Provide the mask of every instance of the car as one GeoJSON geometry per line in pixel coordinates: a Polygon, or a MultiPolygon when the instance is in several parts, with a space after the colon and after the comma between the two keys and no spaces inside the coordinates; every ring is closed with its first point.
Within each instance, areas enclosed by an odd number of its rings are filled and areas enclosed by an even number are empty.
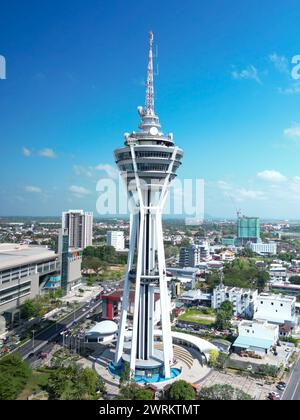
{"type": "Polygon", "coordinates": [[[272,397],[280,398],[280,395],[276,392],[273,391],[269,393],[269,396],[274,396],[272,397]]]}
{"type": "Polygon", "coordinates": [[[281,384],[277,384],[276,388],[281,391],[284,391],[286,387],[286,386],[281,384]]]}
{"type": "Polygon", "coordinates": [[[281,398],[279,397],[278,397],[272,394],[269,394],[268,397],[269,400],[278,400],[281,398]]]}
{"type": "Polygon", "coordinates": [[[31,352],[28,356],[28,358],[32,358],[35,357],[35,353],[33,352],[31,352]]]}
{"type": "Polygon", "coordinates": [[[281,385],[285,386],[286,388],[286,383],[283,381],[279,381],[278,384],[281,385]]]}

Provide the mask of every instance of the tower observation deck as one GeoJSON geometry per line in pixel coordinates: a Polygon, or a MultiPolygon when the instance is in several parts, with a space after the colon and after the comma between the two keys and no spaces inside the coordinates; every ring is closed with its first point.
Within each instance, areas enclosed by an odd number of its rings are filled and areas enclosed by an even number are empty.
{"type": "Polygon", "coordinates": [[[170,320],[170,303],[167,286],[162,224],[162,213],[166,201],[169,185],[175,177],[183,156],[183,150],[178,148],[174,143],[172,134],[164,135],[154,108],[153,57],[153,33],[150,31],[148,66],[146,88],[146,98],[144,107],[138,107],[138,112],[141,119],[138,132],[124,133],[124,146],[114,151],[116,163],[127,186],[129,200],[131,205],[130,232],[130,248],[124,286],[124,291],[115,360],[117,365],[127,360],[130,364],[131,376],[138,375],[149,375],[158,373],[166,378],[170,378],[170,369],[173,362],[173,353],[170,320]],[[158,287],[160,292],[161,318],[163,345],[163,351],[156,350],[154,346],[154,290],[158,287]],[[135,295],[132,331],[126,330],[130,288],[135,288],[135,295]]]}

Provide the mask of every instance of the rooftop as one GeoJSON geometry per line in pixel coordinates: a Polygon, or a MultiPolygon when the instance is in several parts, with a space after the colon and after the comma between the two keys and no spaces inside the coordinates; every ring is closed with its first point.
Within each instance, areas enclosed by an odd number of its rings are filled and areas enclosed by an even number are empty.
{"type": "Polygon", "coordinates": [[[253,293],[257,290],[256,289],[242,288],[228,286],[218,285],[215,289],[219,290],[223,288],[225,292],[240,293],[253,293]]]}
{"type": "Polygon", "coordinates": [[[45,247],[40,246],[36,246],[13,244],[0,244],[0,270],[8,269],[13,267],[17,267],[25,264],[36,263],[40,261],[55,259],[57,255],[52,251],[45,247]]]}
{"type": "Polygon", "coordinates": [[[235,341],[233,344],[234,347],[238,347],[247,349],[251,347],[255,347],[259,348],[268,349],[274,344],[273,340],[257,338],[249,336],[239,336],[235,341]]]}
{"type": "Polygon", "coordinates": [[[260,300],[261,298],[265,300],[280,301],[291,302],[296,301],[296,298],[297,297],[280,294],[265,293],[261,293],[258,297],[260,300]]]}
{"type": "Polygon", "coordinates": [[[267,329],[271,330],[275,330],[279,327],[277,325],[271,324],[266,321],[266,320],[261,319],[257,319],[252,321],[244,320],[239,323],[239,327],[243,326],[251,328],[254,328],[259,325],[262,326],[267,329]]]}
{"type": "Polygon", "coordinates": [[[96,334],[103,335],[113,334],[118,330],[118,326],[114,321],[108,320],[106,320],[98,323],[89,330],[86,334],[87,335],[92,335],[96,334]]]}

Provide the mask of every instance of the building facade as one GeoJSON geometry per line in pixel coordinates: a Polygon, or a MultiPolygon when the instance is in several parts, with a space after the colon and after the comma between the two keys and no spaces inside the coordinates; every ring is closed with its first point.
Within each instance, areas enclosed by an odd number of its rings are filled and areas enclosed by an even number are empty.
{"type": "Polygon", "coordinates": [[[67,229],[62,229],[59,236],[59,241],[58,252],[60,257],[61,263],[60,287],[62,288],[64,296],[66,295],[73,289],[81,284],[82,277],[81,272],[82,258],[83,254],[82,249],[73,248],[69,247],[69,235],[67,229]]]}
{"type": "Polygon", "coordinates": [[[44,247],[12,244],[0,244],[0,314],[5,314],[6,319],[10,322],[13,322],[15,313],[18,313],[18,309],[27,299],[35,297],[41,293],[45,285],[52,276],[56,276],[60,274],[60,260],[58,255],[54,252],[44,247]]]}
{"type": "Polygon", "coordinates": [[[92,245],[93,225],[93,212],[85,212],[82,210],[70,210],[66,212],[63,212],[62,219],[62,230],[68,230],[69,238],[69,247],[72,248],[83,249],[87,247],[92,245]]]}
{"type": "Polygon", "coordinates": [[[277,324],[279,325],[286,324],[294,327],[297,323],[296,306],[296,297],[278,294],[266,293],[261,293],[257,299],[257,306],[256,310],[254,314],[254,319],[259,319],[269,321],[267,322],[277,324]]]}
{"type": "Polygon", "coordinates": [[[238,337],[233,344],[234,350],[240,350],[257,353],[263,355],[267,353],[272,347],[276,345],[279,338],[279,326],[271,324],[266,321],[262,320],[252,321],[248,321],[244,320],[239,323],[238,328],[238,337]]]}
{"type": "Polygon", "coordinates": [[[224,301],[230,301],[233,306],[233,313],[235,316],[239,316],[251,318],[255,312],[258,293],[257,290],[239,288],[235,287],[228,287],[221,285],[216,287],[213,291],[212,298],[212,308],[216,310],[220,309],[221,305],[224,301]]]}
{"type": "Polygon", "coordinates": [[[277,253],[277,245],[275,242],[263,243],[255,243],[251,242],[250,245],[250,249],[254,252],[258,254],[263,256],[276,255],[277,253]]]}
{"type": "Polygon", "coordinates": [[[125,247],[125,243],[124,232],[122,231],[108,231],[107,234],[107,245],[114,247],[116,251],[124,251],[125,247]]]}
{"type": "Polygon", "coordinates": [[[249,242],[253,242],[256,243],[260,241],[260,221],[258,217],[250,217],[242,216],[238,218],[237,223],[237,244],[240,245],[245,245],[249,242]]]}
{"type": "Polygon", "coordinates": [[[278,263],[272,263],[271,265],[270,263],[269,273],[271,282],[285,282],[287,278],[287,269],[282,264],[278,263]]]}
{"type": "Polygon", "coordinates": [[[204,241],[201,242],[197,244],[192,244],[186,247],[181,247],[180,250],[179,263],[180,267],[195,267],[199,266],[200,262],[206,261],[209,260],[210,254],[210,250],[208,242],[204,241]]]}

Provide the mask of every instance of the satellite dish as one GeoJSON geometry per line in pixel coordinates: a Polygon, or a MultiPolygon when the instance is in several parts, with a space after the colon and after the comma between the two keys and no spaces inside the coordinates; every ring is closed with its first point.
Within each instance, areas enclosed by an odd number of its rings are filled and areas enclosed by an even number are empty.
{"type": "Polygon", "coordinates": [[[137,110],[139,115],[142,116],[143,114],[143,107],[142,106],[138,106],[137,110]]]}
{"type": "Polygon", "coordinates": [[[150,130],[150,134],[154,136],[158,134],[158,130],[157,127],[151,127],[150,130]]]}

